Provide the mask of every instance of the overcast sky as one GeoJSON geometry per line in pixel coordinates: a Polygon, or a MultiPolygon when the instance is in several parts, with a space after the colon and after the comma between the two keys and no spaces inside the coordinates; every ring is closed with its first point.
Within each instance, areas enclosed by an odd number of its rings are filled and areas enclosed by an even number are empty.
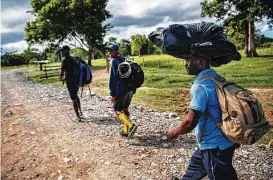
{"type": "MultiPolygon", "coordinates": [[[[114,27],[105,37],[106,41],[110,36],[117,37],[118,39],[125,38],[130,39],[131,36],[138,33],[147,35],[158,27],[165,27],[174,23],[191,23],[203,21],[207,21],[216,22],[215,19],[203,18],[200,17],[201,10],[200,3],[203,0],[153,0],[155,1],[147,0],[122,0],[118,1],[114,0],[109,0],[107,8],[113,16],[112,18],[108,20],[114,27]]],[[[34,19],[34,17],[25,11],[31,10],[30,4],[30,0],[1,0],[1,47],[7,52],[16,50],[18,51],[22,51],[27,48],[27,44],[24,39],[25,38],[24,27],[26,22],[34,19]]],[[[273,32],[268,30],[268,25],[265,23],[260,23],[257,27],[267,36],[273,38],[273,32]]],[[[42,48],[40,45],[36,47],[42,48]]]]}

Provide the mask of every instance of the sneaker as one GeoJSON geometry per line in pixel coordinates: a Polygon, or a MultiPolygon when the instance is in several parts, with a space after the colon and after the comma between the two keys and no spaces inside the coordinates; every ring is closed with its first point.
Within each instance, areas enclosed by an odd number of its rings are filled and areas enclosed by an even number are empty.
{"type": "Polygon", "coordinates": [[[181,180],[183,177],[184,176],[180,174],[176,174],[174,175],[173,175],[171,180],[181,180]]]}
{"type": "Polygon", "coordinates": [[[135,133],[137,129],[137,125],[133,124],[131,128],[129,129],[129,133],[127,138],[130,139],[134,136],[134,132],[135,133]]]}
{"type": "Polygon", "coordinates": [[[129,135],[123,132],[125,131],[121,130],[119,133],[121,136],[126,137],[129,135]]]}
{"type": "Polygon", "coordinates": [[[81,110],[79,113],[80,118],[81,117],[83,116],[83,112],[81,110]]]}
{"type": "Polygon", "coordinates": [[[171,180],[180,180],[180,178],[176,176],[173,176],[171,180]]]}
{"type": "Polygon", "coordinates": [[[81,119],[81,117],[77,117],[76,119],[73,119],[73,121],[78,122],[82,122],[81,119]]]}

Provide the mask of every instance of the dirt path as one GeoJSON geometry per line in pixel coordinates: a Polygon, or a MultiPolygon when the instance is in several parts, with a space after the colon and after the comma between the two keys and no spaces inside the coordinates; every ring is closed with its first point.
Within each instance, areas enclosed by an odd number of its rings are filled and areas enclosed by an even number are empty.
{"type": "MultiPolygon", "coordinates": [[[[185,171],[188,161],[196,146],[195,137],[191,134],[184,136],[173,142],[165,142],[164,131],[179,123],[179,119],[170,119],[167,113],[149,112],[135,106],[131,106],[132,118],[140,126],[134,140],[128,141],[118,136],[118,132],[120,124],[115,118],[111,106],[107,97],[100,97],[96,96],[91,99],[87,94],[82,99],[82,105],[87,122],[83,123],[73,122],[74,114],[66,89],[32,83],[28,81],[15,70],[1,72],[1,147],[1,179],[76,179],[107,180],[132,179],[170,179],[173,174],[180,174],[185,171]]],[[[273,151],[262,146],[244,147],[237,151],[234,160],[240,179],[269,179],[273,177],[273,151]]]]}

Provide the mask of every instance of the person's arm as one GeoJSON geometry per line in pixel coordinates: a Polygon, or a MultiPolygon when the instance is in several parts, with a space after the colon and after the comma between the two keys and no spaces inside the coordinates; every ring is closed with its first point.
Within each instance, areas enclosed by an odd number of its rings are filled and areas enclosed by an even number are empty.
{"type": "Polygon", "coordinates": [[[65,62],[64,61],[66,60],[63,60],[61,64],[61,70],[59,75],[60,79],[60,81],[63,81],[64,74],[65,72],[65,62]]]}
{"type": "Polygon", "coordinates": [[[167,132],[167,137],[169,140],[177,138],[180,135],[186,134],[192,131],[196,126],[197,125],[200,118],[205,111],[207,106],[208,100],[207,94],[203,87],[200,85],[198,85],[194,84],[191,89],[191,99],[190,104],[189,111],[185,120],[177,127],[172,129],[167,132]]]}
{"type": "Polygon", "coordinates": [[[112,64],[110,77],[109,86],[110,92],[110,96],[112,96],[112,102],[115,97],[116,95],[116,90],[118,81],[117,76],[118,65],[116,61],[114,60],[113,59],[112,64]]]}
{"type": "Polygon", "coordinates": [[[177,138],[179,135],[183,135],[188,133],[192,131],[196,126],[202,114],[202,112],[191,109],[189,109],[186,120],[182,121],[180,125],[177,127],[172,129],[167,132],[167,138],[170,140],[177,138]]]}

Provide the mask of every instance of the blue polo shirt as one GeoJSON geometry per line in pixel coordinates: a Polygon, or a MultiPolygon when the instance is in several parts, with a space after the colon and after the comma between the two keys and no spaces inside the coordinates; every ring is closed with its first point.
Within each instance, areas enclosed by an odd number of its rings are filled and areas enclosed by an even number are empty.
{"type": "MultiPolygon", "coordinates": [[[[218,100],[216,92],[213,81],[208,79],[202,79],[201,76],[209,76],[216,77],[217,73],[212,69],[206,69],[199,73],[195,80],[193,82],[191,89],[191,94],[190,109],[196,110],[204,113],[206,108],[212,117],[213,116],[218,122],[222,122],[222,114],[220,108],[219,100],[218,100]]],[[[214,123],[211,119],[203,114],[200,118],[196,127],[195,128],[195,133],[199,146],[201,150],[209,149],[213,149],[218,147],[222,150],[229,147],[234,144],[226,138],[218,127],[214,123]],[[200,143],[200,134],[205,122],[205,118],[207,118],[207,121],[204,135],[202,140],[200,143]]]]}

